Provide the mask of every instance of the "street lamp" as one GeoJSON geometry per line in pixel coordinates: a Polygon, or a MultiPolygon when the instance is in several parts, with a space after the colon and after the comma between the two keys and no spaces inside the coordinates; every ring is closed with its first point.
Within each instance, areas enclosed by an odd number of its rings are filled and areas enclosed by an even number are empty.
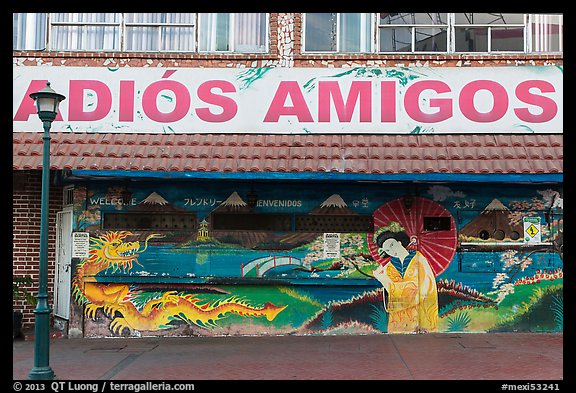
{"type": "Polygon", "coordinates": [[[44,131],[43,136],[42,188],[41,193],[40,251],[39,258],[39,284],[37,298],[37,305],[35,311],[34,366],[29,375],[29,379],[38,380],[51,380],[55,378],[54,373],[49,364],[49,322],[50,310],[48,302],[48,263],[47,259],[48,243],[48,211],[49,189],[50,155],[50,128],[57,115],[59,103],[67,97],[53,91],[48,81],[46,87],[39,91],[29,95],[35,102],[38,115],[43,124],[44,131]]]}

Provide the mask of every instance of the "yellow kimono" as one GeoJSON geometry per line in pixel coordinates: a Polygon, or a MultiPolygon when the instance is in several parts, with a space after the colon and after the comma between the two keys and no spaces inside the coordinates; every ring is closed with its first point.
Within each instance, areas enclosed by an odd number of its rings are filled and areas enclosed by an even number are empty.
{"type": "Polygon", "coordinates": [[[420,252],[416,251],[406,257],[403,266],[396,257],[394,263],[389,262],[377,276],[384,288],[388,293],[388,302],[384,301],[384,305],[389,314],[388,327],[388,333],[399,333],[425,331],[429,332],[437,330],[438,314],[438,299],[435,275],[426,259],[420,252]],[[403,275],[395,265],[403,267],[403,275]]]}

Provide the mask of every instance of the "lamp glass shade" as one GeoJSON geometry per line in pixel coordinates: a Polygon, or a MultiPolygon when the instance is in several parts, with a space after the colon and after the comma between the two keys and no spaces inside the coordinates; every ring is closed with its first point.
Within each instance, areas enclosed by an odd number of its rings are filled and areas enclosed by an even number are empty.
{"type": "Polygon", "coordinates": [[[36,100],[36,107],[38,112],[52,112],[57,114],[60,101],[58,98],[54,97],[38,97],[36,100]]]}

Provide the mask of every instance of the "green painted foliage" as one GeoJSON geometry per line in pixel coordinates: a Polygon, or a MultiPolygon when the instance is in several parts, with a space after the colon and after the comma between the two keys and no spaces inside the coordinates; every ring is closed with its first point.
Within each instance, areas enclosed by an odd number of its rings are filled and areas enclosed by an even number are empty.
{"type": "Polygon", "coordinates": [[[556,329],[559,331],[563,331],[563,296],[560,292],[559,294],[555,295],[552,296],[552,302],[551,309],[553,313],[555,322],[556,322],[556,329]]]}
{"type": "Polygon", "coordinates": [[[465,331],[472,320],[470,316],[467,312],[461,312],[452,317],[447,317],[448,325],[447,331],[451,332],[460,332],[465,331]]]}
{"type": "Polygon", "coordinates": [[[382,308],[372,304],[372,311],[370,315],[371,320],[374,322],[374,327],[381,331],[385,333],[388,331],[388,315],[382,308]]]}

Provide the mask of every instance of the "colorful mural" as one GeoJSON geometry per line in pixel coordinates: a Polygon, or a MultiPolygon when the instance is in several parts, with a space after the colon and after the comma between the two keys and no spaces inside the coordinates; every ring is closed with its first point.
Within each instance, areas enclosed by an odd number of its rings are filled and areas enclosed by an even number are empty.
{"type": "Polygon", "coordinates": [[[559,190],[529,186],[475,188],[465,183],[449,186],[421,185],[409,189],[402,185],[338,185],[256,184],[143,184],[130,189],[114,183],[75,188],[75,231],[90,233],[89,257],[76,260],[72,292],[80,319],[75,323],[88,335],[376,334],[381,333],[525,331],[563,331],[563,305],[562,198],[559,190]]]}
{"type": "Polygon", "coordinates": [[[193,294],[185,294],[175,290],[152,293],[144,293],[136,287],[126,284],[107,284],[88,282],[82,282],[84,277],[113,269],[112,273],[120,269],[126,272],[132,269],[134,263],[138,264],[138,256],[148,248],[148,242],[151,238],[163,236],[156,234],[147,235],[145,245],[141,248],[139,242],[124,242],[125,237],[134,234],[126,231],[110,231],[99,237],[91,239],[90,255],[78,267],[73,286],[73,293],[77,302],[84,305],[84,315],[94,318],[98,310],[102,309],[106,315],[113,317],[110,327],[111,331],[118,334],[125,328],[132,330],[146,330],[153,331],[170,328],[170,321],[179,320],[202,327],[215,327],[218,320],[224,318],[226,314],[231,313],[246,317],[255,316],[264,316],[270,321],[287,306],[279,307],[267,302],[263,307],[252,307],[247,302],[233,296],[223,300],[214,302],[204,302],[193,294]],[[117,311],[122,316],[114,316],[117,311]]]}

